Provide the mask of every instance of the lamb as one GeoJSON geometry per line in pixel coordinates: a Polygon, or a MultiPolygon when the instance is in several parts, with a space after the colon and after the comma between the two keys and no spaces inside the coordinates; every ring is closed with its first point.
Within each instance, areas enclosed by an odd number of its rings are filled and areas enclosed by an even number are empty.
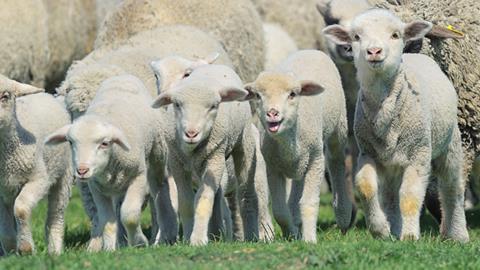
{"type": "Polygon", "coordinates": [[[321,32],[325,25],[322,16],[316,12],[315,7],[318,0],[252,0],[261,17],[265,22],[279,24],[292,37],[300,49],[319,49],[325,51],[325,40],[321,32]]]}
{"type": "MultiPolygon", "coordinates": [[[[229,67],[222,65],[205,65],[197,68],[186,78],[158,96],[152,106],[157,108],[171,104],[170,108],[171,122],[176,124],[169,132],[167,143],[169,147],[169,169],[175,179],[179,195],[179,213],[183,226],[184,237],[193,245],[203,245],[208,243],[208,223],[212,214],[215,195],[220,187],[222,177],[225,171],[227,157],[233,158],[241,204],[240,210],[243,222],[245,240],[263,240],[274,239],[267,227],[272,227],[268,209],[268,190],[259,190],[259,186],[266,188],[267,184],[258,181],[266,181],[265,172],[260,171],[251,122],[250,108],[247,102],[234,102],[244,98],[247,94],[238,75],[229,67]],[[196,194],[192,191],[192,178],[200,180],[196,194]]],[[[154,70],[156,76],[161,75],[154,70]]]]}
{"type": "Polygon", "coordinates": [[[209,63],[214,61],[221,64],[232,65],[226,53],[215,39],[209,35],[195,28],[187,26],[169,26],[148,30],[131,37],[120,46],[114,49],[97,49],[81,61],[74,64],[67,73],[66,79],[58,89],[57,93],[66,97],[66,106],[74,118],[82,115],[95,95],[99,85],[106,79],[113,76],[125,74],[131,74],[140,78],[147,87],[152,97],[157,95],[156,81],[151,75],[150,62],[156,60],[167,57],[163,71],[164,88],[183,76],[186,72],[199,65],[209,63]],[[177,60],[174,56],[181,56],[185,60],[177,60]]]}
{"type": "Polygon", "coordinates": [[[0,240],[4,255],[16,251],[22,254],[29,254],[35,251],[30,224],[30,219],[33,209],[41,199],[48,194],[48,211],[46,223],[46,240],[50,254],[60,254],[63,246],[64,222],[64,212],[68,204],[73,177],[70,168],[71,157],[68,147],[43,147],[43,139],[49,133],[68,123],[70,119],[64,107],[52,96],[41,92],[45,90],[28,85],[19,83],[0,75],[1,94],[0,99],[1,106],[0,131],[2,138],[0,145],[0,214],[2,222],[0,222],[0,240]]]}
{"type": "Polygon", "coordinates": [[[276,24],[264,23],[263,25],[265,40],[265,62],[264,66],[266,70],[271,69],[279,63],[286,58],[292,53],[298,50],[296,43],[282,27],[276,24]]]}
{"type": "MultiPolygon", "coordinates": [[[[480,40],[480,20],[478,16],[480,12],[480,2],[473,0],[443,1],[424,0],[414,1],[399,1],[369,0],[378,7],[386,8],[393,12],[403,20],[408,21],[416,18],[420,18],[432,22],[439,26],[452,25],[459,30],[465,34],[463,40],[443,39],[446,31],[448,37],[454,36],[455,32],[442,30],[437,28],[429,34],[430,40],[425,39],[421,52],[430,56],[437,62],[443,71],[453,83],[458,95],[458,121],[460,128],[465,159],[464,166],[464,172],[467,176],[471,171],[472,165],[476,157],[480,155],[480,51],[478,47],[480,40]]],[[[475,175],[471,175],[472,182],[480,177],[475,175]]]]}
{"type": "Polygon", "coordinates": [[[465,182],[462,172],[463,160],[460,133],[457,123],[457,98],[454,87],[435,62],[429,57],[419,54],[402,54],[405,44],[409,41],[420,39],[431,30],[432,24],[425,21],[416,21],[406,24],[387,10],[375,9],[360,14],[352,21],[350,30],[338,25],[328,26],[324,31],[327,37],[338,44],[351,44],[360,88],[354,126],[354,130],[360,151],[358,159],[358,171],[355,177],[355,183],[360,192],[365,208],[368,227],[373,236],[387,237],[391,233],[402,240],[419,239],[420,235],[419,217],[430,175],[437,177],[443,216],[441,231],[443,237],[465,242],[469,241],[463,205],[464,200],[465,182]]]}
{"type": "Polygon", "coordinates": [[[344,176],[344,159],[343,146],[347,138],[347,121],[344,95],[339,75],[334,64],[327,55],[319,51],[309,50],[302,50],[291,55],[271,71],[262,72],[254,82],[245,86],[250,95],[246,99],[258,99],[256,110],[262,125],[265,130],[262,135],[262,152],[265,158],[269,184],[272,194],[272,202],[274,217],[281,227],[284,236],[297,238],[301,235],[303,241],[316,243],[316,225],[318,214],[321,181],[324,177],[326,163],[332,180],[334,196],[334,205],[337,222],[342,231],[346,231],[351,224],[353,207],[344,176]],[[293,178],[292,189],[289,198],[286,197],[286,178],[293,178]]]}
{"type": "Polygon", "coordinates": [[[220,42],[227,52],[241,78],[246,79],[252,79],[263,68],[264,50],[263,30],[261,20],[250,0],[216,0],[212,1],[190,0],[173,1],[169,0],[125,0],[109,14],[100,30],[94,48],[109,47],[114,47],[131,36],[140,32],[162,26],[181,25],[194,26],[213,36],[220,42]]]}
{"type": "MultiPolygon", "coordinates": [[[[47,144],[58,144],[66,141],[70,142],[73,154],[75,176],[81,181],[87,181],[97,207],[100,229],[94,236],[103,240],[103,245],[97,245],[95,238],[90,243],[88,250],[97,251],[103,247],[104,250],[113,250],[117,247],[116,238],[117,227],[115,211],[113,206],[116,201],[123,200],[120,209],[120,219],[127,232],[128,244],[132,246],[146,246],[148,242],[140,227],[140,217],[143,203],[150,190],[153,198],[160,196],[168,196],[169,192],[160,193],[160,183],[166,180],[165,172],[166,164],[166,146],[163,135],[159,133],[167,123],[163,113],[151,109],[150,105],[152,98],[141,80],[131,75],[123,75],[110,78],[104,81],[84,115],[76,120],[73,124],[64,126],[53,133],[45,140],[47,144]]],[[[162,213],[156,208],[158,220],[170,223],[172,233],[170,240],[175,241],[177,231],[176,216],[162,217],[162,213]]]]}
{"type": "MultiPolygon", "coordinates": [[[[115,49],[97,49],[81,61],[77,62],[69,69],[66,79],[57,90],[58,94],[65,96],[67,108],[74,119],[82,115],[95,95],[100,84],[108,78],[118,75],[132,74],[140,78],[147,87],[152,96],[156,96],[157,92],[156,83],[151,74],[149,63],[159,57],[163,60],[158,68],[162,70],[162,83],[165,87],[184,77],[193,67],[214,61],[231,66],[231,62],[226,53],[215,39],[197,28],[186,26],[167,26],[145,31],[131,37],[120,46],[115,49]],[[181,55],[183,60],[178,60],[181,55]]],[[[95,206],[89,190],[85,183],[79,183],[83,201],[85,208],[94,228],[98,226],[95,206]]]]}

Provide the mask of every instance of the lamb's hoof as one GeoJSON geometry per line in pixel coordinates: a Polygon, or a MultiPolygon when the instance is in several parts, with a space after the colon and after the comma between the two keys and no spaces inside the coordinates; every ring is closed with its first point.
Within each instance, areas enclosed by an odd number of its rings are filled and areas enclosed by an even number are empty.
{"type": "Polygon", "coordinates": [[[469,241],[469,237],[468,232],[464,232],[466,233],[457,234],[453,234],[447,235],[442,233],[442,238],[446,240],[451,240],[456,241],[460,243],[468,243],[469,241]]]}
{"type": "Polygon", "coordinates": [[[18,251],[20,255],[30,255],[34,253],[34,249],[33,244],[27,241],[20,241],[19,245],[18,246],[18,251]]]}
{"type": "Polygon", "coordinates": [[[208,243],[208,237],[204,238],[198,237],[200,238],[195,237],[191,237],[190,241],[190,245],[193,246],[206,246],[208,243]]]}
{"type": "Polygon", "coordinates": [[[376,238],[385,239],[390,237],[390,230],[388,225],[386,224],[382,224],[384,225],[370,226],[369,229],[372,235],[376,238]]]}
{"type": "Polygon", "coordinates": [[[103,243],[101,238],[93,238],[95,239],[91,239],[88,244],[87,249],[88,252],[99,252],[102,248],[103,243]]]}
{"type": "Polygon", "coordinates": [[[414,234],[408,233],[404,234],[402,234],[400,238],[401,241],[417,241],[419,238],[419,236],[414,234]]]}

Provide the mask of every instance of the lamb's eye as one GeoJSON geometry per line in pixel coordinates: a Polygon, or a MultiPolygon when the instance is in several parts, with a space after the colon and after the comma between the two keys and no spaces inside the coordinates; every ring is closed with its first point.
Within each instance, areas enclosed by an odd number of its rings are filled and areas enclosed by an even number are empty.
{"type": "Polygon", "coordinates": [[[400,38],[400,34],[398,32],[394,32],[391,37],[391,38],[395,40],[400,38]]]}
{"type": "Polygon", "coordinates": [[[213,110],[217,108],[217,104],[216,106],[215,104],[211,106],[210,109],[211,110],[213,110]]]}
{"type": "Polygon", "coordinates": [[[99,147],[104,149],[108,147],[110,144],[110,142],[108,141],[103,141],[100,145],[99,147]]]}
{"type": "Polygon", "coordinates": [[[354,37],[353,37],[355,41],[360,41],[360,36],[357,34],[355,34],[354,37]]]}
{"type": "Polygon", "coordinates": [[[175,108],[180,108],[180,104],[177,102],[174,103],[175,108]]]}
{"type": "Polygon", "coordinates": [[[182,77],[186,78],[190,76],[193,70],[191,69],[186,69],[184,73],[184,76],[182,77]]]}
{"type": "Polygon", "coordinates": [[[6,92],[5,92],[1,95],[0,100],[3,102],[5,102],[9,100],[10,98],[10,93],[6,92]]]}
{"type": "Polygon", "coordinates": [[[289,95],[289,99],[293,99],[298,95],[294,92],[291,92],[289,95]]]}

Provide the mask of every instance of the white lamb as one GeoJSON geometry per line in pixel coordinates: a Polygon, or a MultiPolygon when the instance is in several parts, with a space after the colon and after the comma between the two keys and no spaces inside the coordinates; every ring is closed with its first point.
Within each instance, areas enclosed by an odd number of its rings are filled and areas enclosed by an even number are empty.
{"type": "Polygon", "coordinates": [[[48,194],[48,211],[46,225],[46,235],[49,253],[58,254],[62,251],[64,228],[64,212],[68,203],[73,178],[71,172],[71,159],[68,147],[44,147],[43,140],[49,133],[70,122],[69,116],[66,110],[53,96],[43,93],[44,90],[8,79],[0,75],[0,131],[2,139],[0,145],[0,241],[5,254],[17,251],[22,254],[28,254],[34,252],[34,245],[30,225],[32,211],[39,201],[48,194]]]}
{"type": "Polygon", "coordinates": [[[418,239],[420,235],[419,217],[430,175],[437,176],[443,217],[441,227],[442,236],[463,242],[469,241],[463,205],[464,199],[465,182],[462,172],[463,157],[460,134],[457,122],[457,98],[455,90],[451,83],[432,59],[424,55],[416,54],[402,54],[405,44],[409,41],[421,38],[431,30],[433,24],[423,21],[417,21],[406,24],[386,10],[374,9],[358,15],[353,21],[349,30],[337,25],[327,27],[324,31],[328,38],[339,44],[352,44],[354,58],[360,89],[355,118],[354,129],[360,152],[358,160],[359,169],[355,177],[355,181],[364,202],[368,227],[374,235],[385,237],[392,233],[401,239],[418,239]]]}
{"type": "Polygon", "coordinates": [[[173,88],[161,93],[152,106],[156,108],[172,104],[171,121],[177,123],[168,136],[169,154],[169,168],[177,184],[179,196],[179,212],[182,222],[185,239],[189,239],[192,245],[205,245],[208,241],[208,224],[211,216],[214,203],[214,197],[220,187],[222,177],[226,168],[226,159],[231,156],[234,161],[236,174],[241,202],[240,210],[243,221],[245,239],[250,240],[258,239],[263,240],[272,239],[271,228],[271,220],[268,210],[268,188],[265,175],[258,169],[259,163],[257,154],[255,150],[255,139],[252,130],[250,108],[248,102],[234,102],[244,98],[247,94],[238,75],[229,67],[221,65],[204,65],[196,69],[186,78],[179,82],[173,88]],[[196,195],[192,189],[192,179],[200,179],[196,195]]]}
{"type": "MultiPolygon", "coordinates": [[[[103,236],[103,249],[113,251],[116,247],[116,234],[117,228],[115,210],[112,205],[117,201],[123,199],[120,211],[121,221],[127,232],[128,244],[134,246],[147,245],[148,241],[143,234],[140,225],[140,218],[142,206],[145,198],[149,191],[147,181],[150,185],[151,193],[155,200],[160,191],[159,183],[165,179],[166,155],[166,145],[158,131],[164,129],[162,118],[165,112],[158,112],[150,108],[152,98],[143,83],[136,77],[129,75],[122,75],[105,80],[84,115],[76,120],[73,124],[63,127],[49,137],[46,142],[52,144],[68,141],[71,143],[76,177],[83,181],[87,181],[98,209],[99,226],[100,230],[90,243],[89,248],[92,252],[102,248],[95,239],[103,236]]],[[[172,233],[171,240],[175,240],[177,234],[176,216],[162,217],[157,208],[157,217],[164,222],[169,222],[172,233]]],[[[169,192],[163,192],[162,196],[168,196],[169,192]]]]}
{"type": "Polygon", "coordinates": [[[321,181],[324,177],[326,163],[332,180],[334,196],[334,205],[337,221],[342,231],[346,231],[351,224],[353,207],[345,179],[343,146],[347,138],[347,124],[345,102],[339,74],[334,64],[327,55],[319,51],[305,50],[293,54],[271,71],[262,72],[254,82],[245,86],[251,99],[258,99],[257,113],[265,130],[262,135],[262,152],[266,160],[269,185],[272,193],[272,202],[274,217],[281,226],[284,236],[300,238],[308,242],[316,242],[316,226],[318,214],[321,181]],[[286,197],[286,177],[294,180],[289,198],[286,197]]]}

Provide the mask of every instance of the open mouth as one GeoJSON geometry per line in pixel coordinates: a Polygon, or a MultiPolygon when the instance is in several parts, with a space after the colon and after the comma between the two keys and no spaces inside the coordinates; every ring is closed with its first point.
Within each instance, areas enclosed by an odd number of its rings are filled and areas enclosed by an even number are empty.
{"type": "Polygon", "coordinates": [[[88,176],[82,176],[76,175],[76,179],[77,177],[78,181],[85,182],[89,181],[90,177],[88,176]]]}
{"type": "Polygon", "coordinates": [[[268,126],[268,130],[273,133],[279,132],[278,131],[283,120],[279,120],[281,121],[269,122],[267,122],[268,126]]]}

